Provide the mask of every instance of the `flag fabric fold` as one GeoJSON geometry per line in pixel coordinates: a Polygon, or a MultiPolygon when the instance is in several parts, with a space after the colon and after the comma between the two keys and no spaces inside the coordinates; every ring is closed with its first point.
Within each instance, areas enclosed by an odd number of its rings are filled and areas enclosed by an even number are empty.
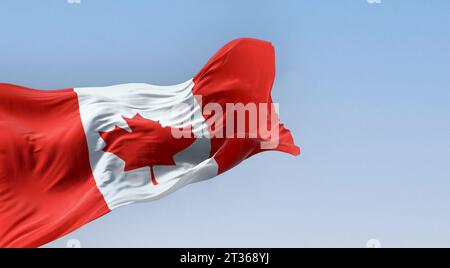
{"type": "Polygon", "coordinates": [[[0,84],[0,247],[38,247],[69,233],[116,208],[127,204],[158,199],[188,184],[211,178],[231,168],[252,155],[267,150],[275,150],[297,155],[301,152],[294,143],[291,133],[280,123],[276,105],[272,101],[270,94],[275,75],[275,62],[274,49],[270,43],[254,39],[243,38],[232,41],[219,50],[193,79],[174,86],[161,86],[139,83],[103,87],[77,88],[58,90],[36,90],[9,84],[0,84]]]}

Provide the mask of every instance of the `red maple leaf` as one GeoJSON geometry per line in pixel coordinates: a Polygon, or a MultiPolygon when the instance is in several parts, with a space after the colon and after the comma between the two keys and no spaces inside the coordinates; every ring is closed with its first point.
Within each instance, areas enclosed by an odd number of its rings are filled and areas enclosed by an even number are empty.
{"type": "Polygon", "coordinates": [[[175,138],[172,134],[172,127],[168,126],[162,127],[159,121],[155,121],[143,118],[138,113],[132,118],[123,117],[131,130],[130,132],[116,125],[112,131],[98,133],[107,144],[102,151],[112,153],[122,159],[125,163],[124,171],[127,171],[144,167],[150,167],[151,173],[151,180],[154,185],[158,184],[155,177],[153,169],[153,165],[176,165],[173,156],[177,153],[183,150],[192,144],[196,139],[192,133],[192,126],[189,125],[184,131],[189,130],[189,138],[175,138]]]}

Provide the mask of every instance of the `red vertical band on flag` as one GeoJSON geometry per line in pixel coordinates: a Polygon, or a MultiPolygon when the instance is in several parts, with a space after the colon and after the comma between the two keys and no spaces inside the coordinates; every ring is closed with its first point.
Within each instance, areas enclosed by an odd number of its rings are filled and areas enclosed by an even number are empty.
{"type": "MultiPolygon", "coordinates": [[[[227,133],[227,114],[226,103],[256,104],[259,116],[262,112],[258,104],[265,104],[269,107],[273,106],[270,94],[275,75],[275,61],[274,50],[270,42],[247,38],[241,38],[228,43],[215,54],[194,78],[193,94],[202,96],[203,114],[213,136],[211,140],[212,147],[211,154],[219,164],[219,173],[226,171],[245,159],[255,154],[269,149],[261,149],[261,142],[266,142],[270,138],[259,135],[255,138],[228,138],[224,135],[223,137],[217,137],[217,133],[227,133]],[[206,114],[204,108],[208,103],[217,103],[223,108],[222,126],[212,126],[212,122],[208,120],[214,114],[206,114]]],[[[283,151],[297,156],[300,152],[299,147],[295,146],[291,133],[279,121],[278,116],[274,111],[267,113],[267,122],[269,126],[277,125],[279,129],[279,136],[278,145],[270,150],[283,151]]],[[[249,130],[249,123],[247,119],[245,128],[249,130]]],[[[262,126],[258,124],[258,131],[262,126]]]]}
{"type": "Polygon", "coordinates": [[[7,84],[0,84],[0,247],[36,247],[56,239],[108,212],[109,209],[95,183],[91,170],[86,139],[80,117],[77,96],[73,89],[50,91],[34,90],[7,84]]]}

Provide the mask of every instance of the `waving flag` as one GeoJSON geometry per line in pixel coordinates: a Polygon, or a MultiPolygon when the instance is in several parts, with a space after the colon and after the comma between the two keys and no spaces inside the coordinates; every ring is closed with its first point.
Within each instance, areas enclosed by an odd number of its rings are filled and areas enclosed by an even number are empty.
{"type": "Polygon", "coordinates": [[[301,151],[294,144],[291,134],[280,122],[270,94],[275,75],[274,50],[270,43],[253,39],[238,39],[229,43],[217,52],[194,78],[175,86],[157,86],[146,84],[126,84],[106,87],[78,88],[48,91],[31,89],[8,84],[0,84],[0,247],[37,247],[56,239],[103,215],[120,206],[135,202],[157,199],[188,184],[211,178],[231,168],[252,155],[267,150],[277,150],[296,155],[301,151]]]}

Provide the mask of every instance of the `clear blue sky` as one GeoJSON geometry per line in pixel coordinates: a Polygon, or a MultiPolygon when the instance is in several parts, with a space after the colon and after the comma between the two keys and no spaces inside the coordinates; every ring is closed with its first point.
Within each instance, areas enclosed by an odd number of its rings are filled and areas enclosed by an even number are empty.
{"type": "Polygon", "coordinates": [[[274,100],[280,103],[282,121],[291,129],[297,142],[302,148],[302,155],[297,158],[274,152],[257,155],[226,173],[209,181],[191,185],[159,201],[123,207],[47,246],[64,247],[68,239],[77,238],[83,246],[140,247],[364,247],[368,239],[377,238],[384,247],[411,246],[450,246],[450,63],[450,2],[442,0],[382,0],[380,4],[370,4],[365,0],[255,1],[169,1],[81,0],[81,4],[69,4],[64,0],[1,0],[0,8],[0,81],[44,89],[108,85],[129,82],[143,82],[166,85],[182,82],[192,77],[222,44],[238,37],[253,37],[273,42],[277,55],[277,76],[273,91],[274,100]]]}

